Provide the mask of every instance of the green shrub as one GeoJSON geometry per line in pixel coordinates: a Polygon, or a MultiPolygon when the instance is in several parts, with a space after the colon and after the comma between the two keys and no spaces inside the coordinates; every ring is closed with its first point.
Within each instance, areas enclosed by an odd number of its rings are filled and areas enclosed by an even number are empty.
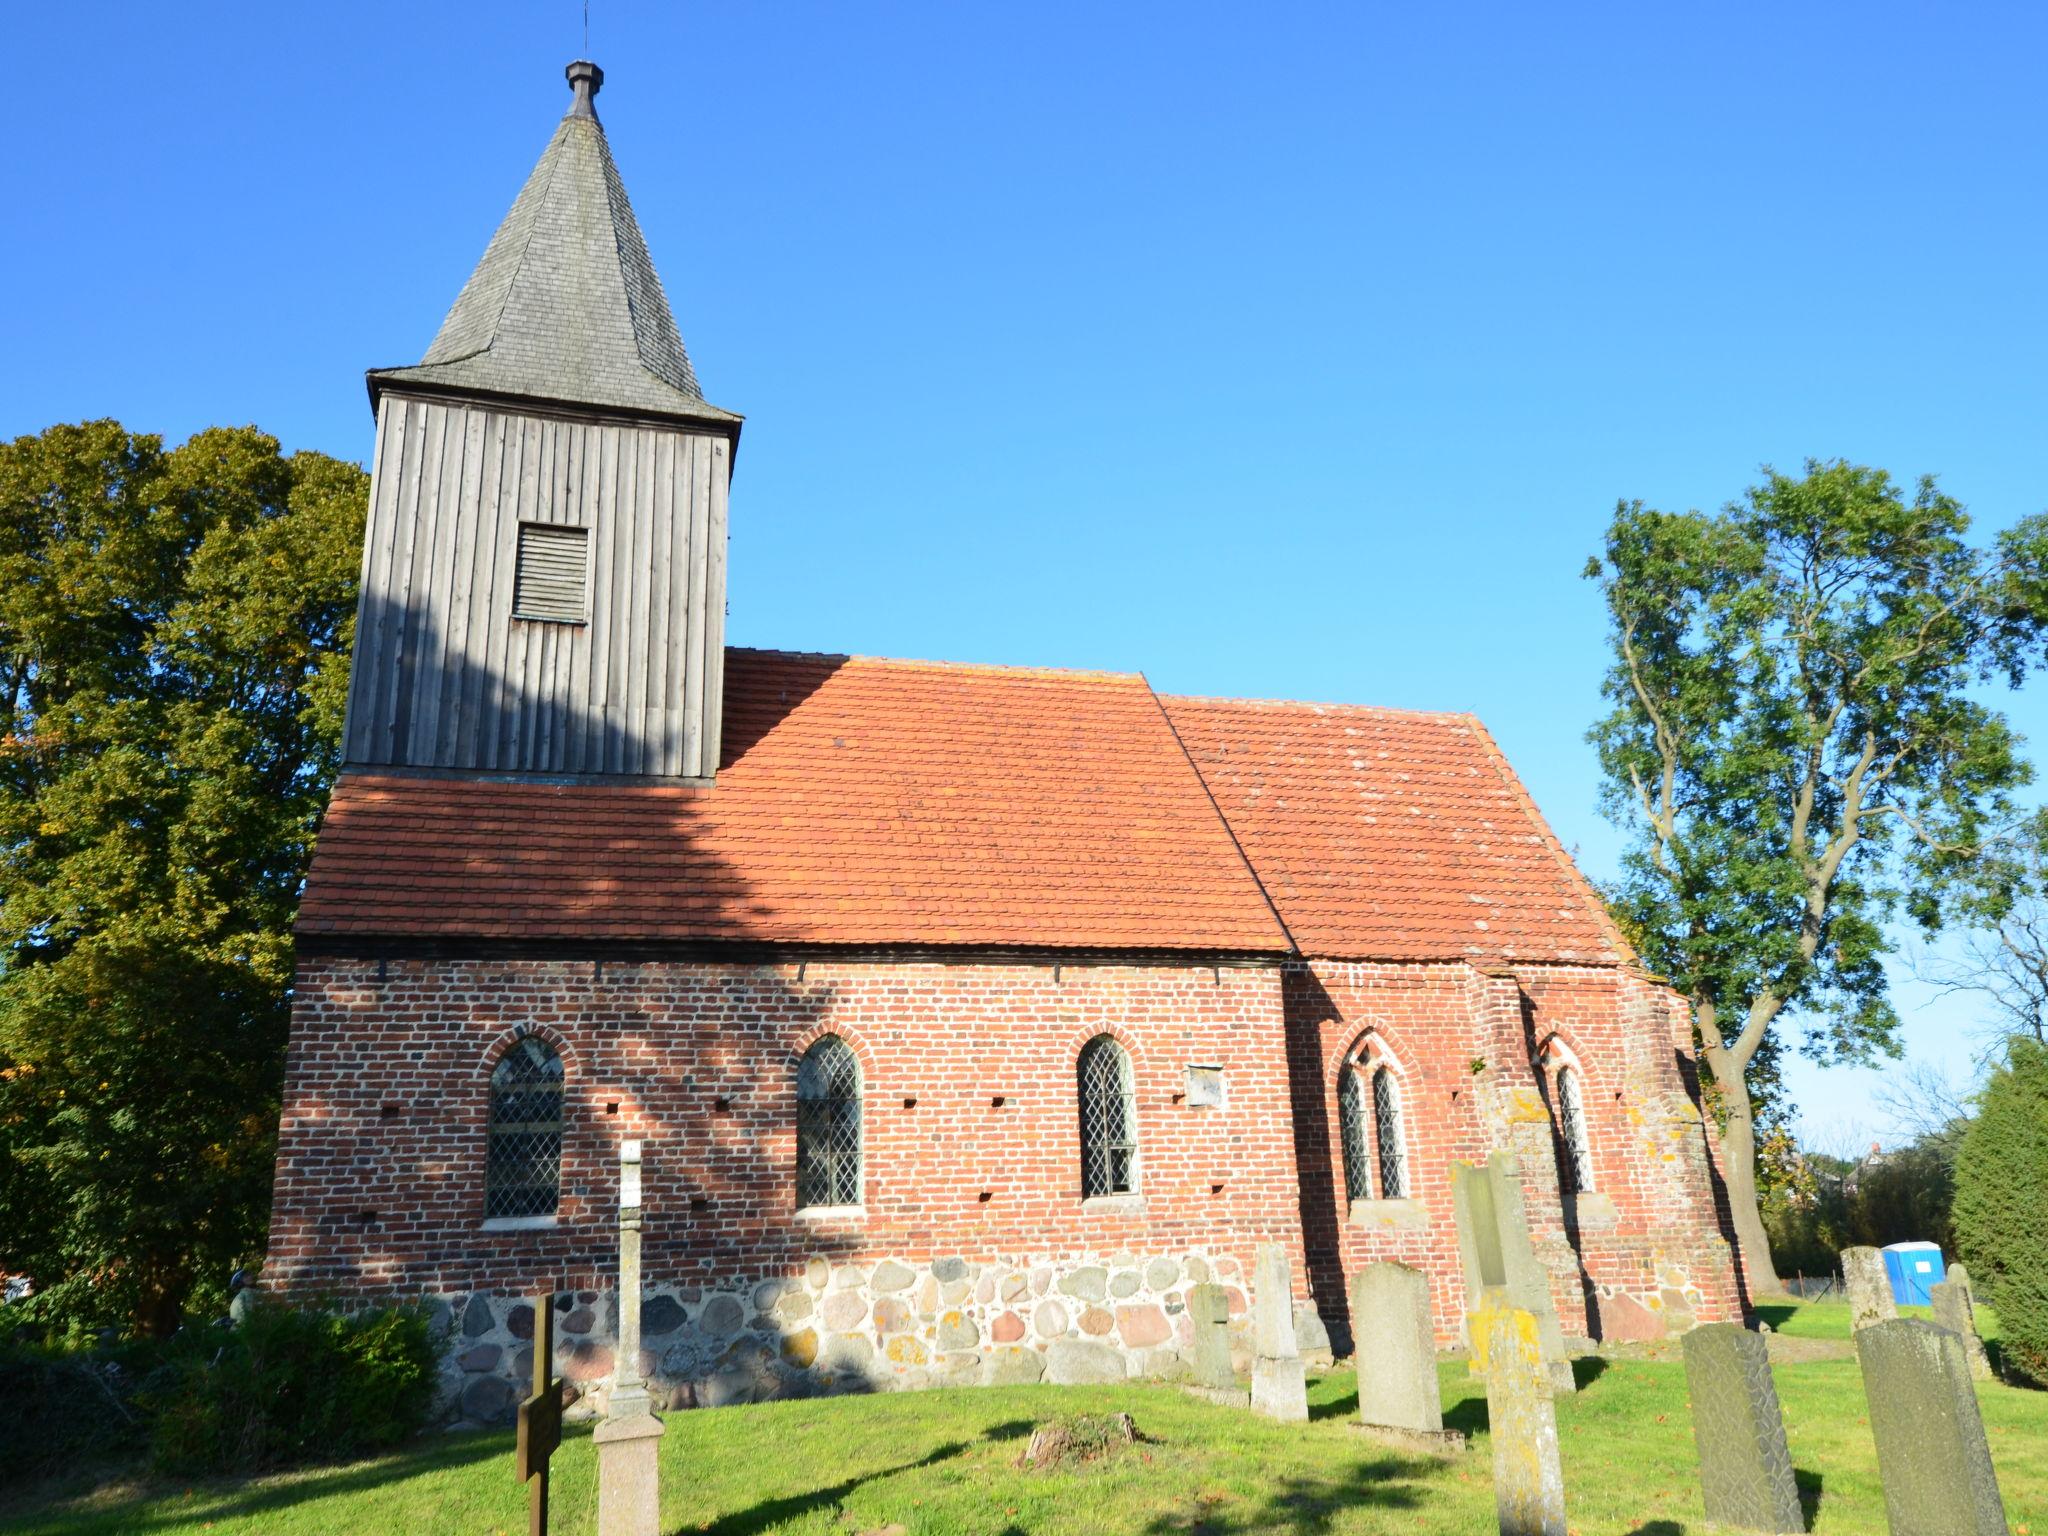
{"type": "Polygon", "coordinates": [[[1964,1138],[1957,1160],[1954,1223],[1958,1247],[1982,1296],[1996,1308],[2002,1328],[2003,1363],[2011,1374],[2048,1387],[2048,1047],[2023,1037],[2012,1042],[2005,1063],[1991,1077],[1981,1097],[1978,1116],[1964,1138]]]}
{"type": "Polygon", "coordinates": [[[143,1440],[142,1419],[133,1402],[135,1383],[150,1365],[149,1345],[108,1348],[47,1346],[18,1339],[0,1342],[0,1400],[33,1415],[33,1432],[0,1432],[0,1487],[100,1464],[117,1463],[133,1456],[143,1440]]]}
{"type": "Polygon", "coordinates": [[[402,1307],[343,1313],[271,1305],[259,1307],[236,1329],[196,1330],[173,1359],[147,1386],[142,1401],[149,1415],[152,1456],[160,1471],[176,1474],[241,1473],[368,1453],[395,1445],[419,1429],[430,1409],[435,1385],[437,1349],[424,1308],[402,1307]]]}

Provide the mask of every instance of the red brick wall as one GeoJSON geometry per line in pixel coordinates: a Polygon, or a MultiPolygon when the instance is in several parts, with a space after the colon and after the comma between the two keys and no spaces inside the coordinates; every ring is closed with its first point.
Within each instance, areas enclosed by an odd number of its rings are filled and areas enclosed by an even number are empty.
{"type": "Polygon", "coordinates": [[[1513,974],[1486,974],[1468,965],[1375,965],[1317,961],[1290,971],[1286,986],[1308,1266],[1316,1302],[1335,1333],[1348,1317],[1347,1278],[1369,1260],[1396,1260],[1429,1273],[1439,1340],[1457,1341],[1466,1304],[1452,1209],[1449,1166],[1505,1147],[1517,1153],[1534,1246],[1551,1274],[1554,1300],[1567,1335],[1623,1337],[1740,1316],[1729,1255],[1717,1221],[1700,1122],[1675,1046],[1669,993],[1611,968],[1526,967],[1513,974]],[[1337,1097],[1339,1066],[1369,1033],[1397,1071],[1407,1152],[1408,1199],[1391,1206],[1375,1200],[1353,1210],[1345,1196],[1337,1097]],[[1579,1063],[1599,1200],[1561,1198],[1553,1104],[1533,1061],[1555,1036],[1579,1063]]]}
{"type": "Polygon", "coordinates": [[[798,1273],[807,1258],[1224,1253],[1249,1266],[1256,1242],[1280,1240],[1302,1261],[1279,978],[1274,968],[1113,965],[809,963],[767,966],[690,963],[406,961],[379,962],[310,958],[300,965],[280,1146],[267,1284],[347,1293],[600,1288],[615,1265],[616,1145],[629,1136],[646,1141],[646,1272],[650,1283],[798,1273]],[[520,1028],[542,1031],[565,1054],[567,1095],[562,1207],[552,1232],[486,1232],[481,1227],[488,1070],[520,1028]],[[802,1048],[827,1030],[846,1037],[863,1061],[866,1205],[861,1218],[800,1217],[794,1209],[794,1072],[802,1048]],[[1106,1030],[1126,1043],[1136,1069],[1141,1175],[1136,1201],[1081,1201],[1075,1059],[1084,1042],[1106,1030]],[[1230,1099],[1223,1110],[1190,1108],[1180,1100],[1189,1063],[1225,1065],[1230,1099]]]}
{"type": "Polygon", "coordinates": [[[811,1257],[850,1262],[1209,1254],[1249,1265],[1256,1242],[1283,1241],[1295,1257],[1297,1291],[1312,1296],[1344,1347],[1347,1277],[1370,1258],[1398,1259],[1430,1273],[1440,1339],[1457,1339],[1465,1306],[1449,1192],[1448,1164],[1506,1146],[1518,1152],[1534,1240],[1567,1334],[1632,1333],[1740,1315],[1732,1269],[1715,1216],[1705,1136],[1681,1069],[1682,1009],[1667,992],[1610,969],[1539,967],[1492,975],[1465,964],[1384,965],[1319,962],[1287,968],[1048,964],[375,961],[309,958],[301,964],[287,1078],[267,1284],[343,1294],[604,1289],[615,1262],[616,1143],[631,1136],[647,1142],[646,1271],[649,1284],[735,1283],[799,1273],[811,1257]],[[488,1070],[522,1028],[543,1032],[566,1056],[568,1105],[560,1223],[546,1232],[481,1229],[488,1070]],[[802,1048],[826,1030],[846,1037],[863,1061],[866,1205],[858,1218],[799,1215],[794,1208],[794,1069],[802,1048]],[[1337,1064],[1367,1030],[1399,1071],[1410,1187],[1402,1209],[1347,1207],[1336,1124],[1337,1064]],[[1141,1196],[1132,1202],[1081,1201],[1074,1060],[1085,1041],[1107,1030],[1132,1051],[1139,1104],[1141,1196]],[[1531,1059],[1555,1035],[1581,1064],[1601,1208],[1569,1226],[1558,1186],[1550,1103],[1531,1059]],[[1181,1103],[1187,1064],[1224,1065],[1230,1102],[1219,1112],[1181,1103]]]}

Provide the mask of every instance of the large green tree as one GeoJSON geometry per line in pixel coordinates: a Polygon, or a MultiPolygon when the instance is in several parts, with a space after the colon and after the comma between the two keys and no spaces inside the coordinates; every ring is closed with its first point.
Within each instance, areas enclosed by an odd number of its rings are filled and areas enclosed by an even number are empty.
{"type": "Polygon", "coordinates": [[[262,1248],[291,977],[290,927],[314,828],[336,765],[366,494],[362,469],[315,453],[281,454],[277,441],[253,429],[207,430],[174,449],[107,421],[62,426],[0,446],[0,1270],[24,1273],[68,1315],[160,1333],[174,1326],[194,1286],[218,1286],[228,1266],[262,1248]]]}
{"type": "Polygon", "coordinates": [[[1775,1065],[1787,1022],[1800,1025],[1800,1048],[1819,1062],[1863,1061],[1898,1051],[1884,962],[1898,920],[1934,929],[1967,897],[1965,876],[2029,772],[2005,718],[1973,697],[1972,686],[1995,676],[2016,686],[2039,646],[2048,518],[2016,524],[1987,549],[1969,543],[1966,510],[1926,478],[1908,493],[1879,469],[1810,461],[1800,477],[1772,472],[1718,514],[1671,513],[1624,501],[1586,575],[1598,581],[1609,613],[1612,662],[1603,688],[1613,710],[1590,731],[1605,771],[1604,806],[1631,836],[1616,900],[1646,962],[1690,998],[1700,1051],[1721,1101],[1728,1194],[1753,1291],[1779,1293],[1757,1201],[1755,1086],[1775,1065]]]}

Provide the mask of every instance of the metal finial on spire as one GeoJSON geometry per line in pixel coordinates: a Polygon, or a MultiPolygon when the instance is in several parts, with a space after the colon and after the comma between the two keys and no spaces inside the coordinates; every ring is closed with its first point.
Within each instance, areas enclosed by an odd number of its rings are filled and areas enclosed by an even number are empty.
{"type": "Polygon", "coordinates": [[[575,94],[568,116],[596,119],[594,98],[602,86],[604,77],[602,69],[588,60],[577,60],[566,67],[565,74],[575,94]]]}

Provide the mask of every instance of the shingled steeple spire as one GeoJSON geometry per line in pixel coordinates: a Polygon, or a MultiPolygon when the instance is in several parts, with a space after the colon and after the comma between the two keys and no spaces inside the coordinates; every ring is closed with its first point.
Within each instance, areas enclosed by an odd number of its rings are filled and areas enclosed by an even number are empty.
{"type": "Polygon", "coordinates": [[[344,766],[710,783],[721,754],[728,499],[741,417],[705,402],[595,112],[604,72],[581,60],[566,68],[573,101],[419,365],[369,373],[378,433],[344,744],[344,766]]]}
{"type": "Polygon", "coordinates": [[[387,384],[405,382],[725,422],[740,418],[705,402],[595,110],[595,98],[605,78],[596,64],[581,59],[566,67],[573,102],[418,367],[377,370],[370,375],[373,396],[387,384]]]}

